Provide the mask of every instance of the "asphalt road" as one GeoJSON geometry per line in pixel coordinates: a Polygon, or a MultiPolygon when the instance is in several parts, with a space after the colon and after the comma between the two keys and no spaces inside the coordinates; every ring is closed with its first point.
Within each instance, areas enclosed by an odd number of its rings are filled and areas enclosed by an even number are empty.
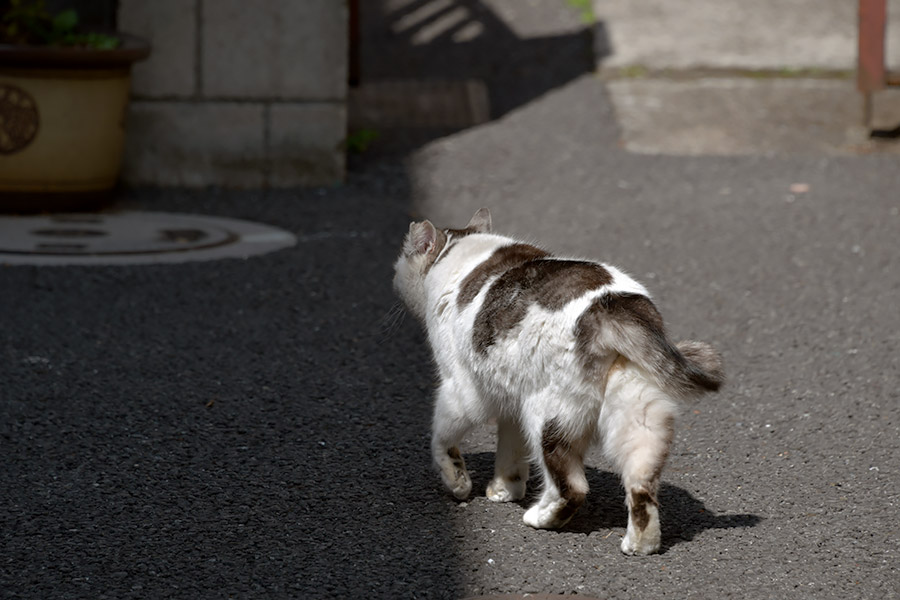
{"type": "Polygon", "coordinates": [[[497,122],[434,144],[407,163],[359,164],[344,187],[293,192],[195,192],[140,190],[129,192],[122,205],[246,218],[284,227],[300,236],[297,247],[253,259],[136,267],[0,268],[0,438],[4,466],[0,473],[0,596],[5,598],[396,597],[453,598],[500,592],[580,593],[596,597],[897,598],[900,419],[898,413],[898,172],[895,162],[874,156],[855,159],[785,158],[681,159],[629,155],[616,149],[600,83],[588,75],[497,122]],[[492,466],[490,431],[476,432],[466,447],[477,495],[462,505],[444,493],[427,457],[432,365],[422,336],[411,318],[392,325],[391,263],[411,213],[432,212],[437,220],[456,226],[482,204],[492,206],[497,229],[522,234],[561,251],[598,257],[628,269],[651,288],[675,336],[705,339],[723,350],[730,380],[724,391],[685,408],[662,490],[663,554],[646,558],[624,557],[617,548],[626,520],[619,484],[598,455],[589,457],[591,493],[584,511],[562,532],[534,531],[521,522],[524,505],[492,505],[482,495],[492,466]],[[810,186],[806,193],[791,194],[794,182],[810,186]]]}
{"type": "Polygon", "coordinates": [[[355,160],[347,185],[327,189],[269,192],[134,190],[124,192],[119,206],[228,216],[270,223],[298,234],[297,247],[248,260],[127,267],[0,267],[0,598],[456,598],[494,593],[575,593],[601,598],[900,598],[900,401],[899,397],[900,173],[896,159],[883,156],[687,158],[631,155],[621,150],[613,112],[601,80],[582,74],[523,97],[490,124],[442,139],[405,157],[355,160]],[[392,319],[391,264],[411,215],[428,215],[440,224],[461,225],[482,205],[492,208],[495,227],[562,252],[595,257],[622,267],[649,286],[675,337],[704,339],[724,353],[729,382],[721,393],[684,407],[662,489],[663,553],[648,558],[625,557],[617,550],[626,522],[623,492],[599,454],[588,457],[590,494],[581,514],[563,531],[534,531],[521,522],[524,504],[496,505],[483,498],[493,454],[489,428],[474,433],[464,448],[475,485],[472,499],[460,504],[444,492],[429,463],[428,434],[433,373],[424,339],[412,319],[392,319]]]}

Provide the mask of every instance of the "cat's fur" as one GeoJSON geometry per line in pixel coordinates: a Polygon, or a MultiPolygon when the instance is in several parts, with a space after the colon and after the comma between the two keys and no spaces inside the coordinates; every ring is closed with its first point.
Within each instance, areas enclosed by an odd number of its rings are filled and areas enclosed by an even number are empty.
{"type": "Polygon", "coordinates": [[[472,425],[496,419],[499,430],[494,477],[487,488],[487,498],[500,502],[518,500],[524,497],[530,462],[537,465],[544,481],[541,498],[524,513],[524,522],[539,529],[563,527],[583,502],[588,489],[582,460],[592,441],[601,440],[603,449],[622,478],[629,512],[627,531],[620,548],[628,555],[658,552],[660,537],[657,490],[672,439],[677,400],[718,389],[723,378],[718,354],[708,345],[697,342],[670,343],[660,317],[643,286],[613,266],[588,261],[557,258],[536,247],[491,233],[491,213],[481,208],[464,230],[437,229],[428,221],[411,224],[395,267],[394,288],[407,306],[425,325],[440,377],[433,418],[432,455],[446,486],[459,500],[468,497],[472,484],[457,445],[472,425]]]}

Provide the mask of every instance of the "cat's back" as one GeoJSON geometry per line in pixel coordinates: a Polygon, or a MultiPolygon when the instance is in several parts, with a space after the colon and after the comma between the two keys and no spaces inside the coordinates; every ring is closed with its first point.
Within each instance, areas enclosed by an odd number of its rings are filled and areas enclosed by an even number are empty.
{"type": "Polygon", "coordinates": [[[601,291],[618,291],[648,296],[647,290],[642,285],[614,266],[592,260],[556,256],[535,244],[488,232],[457,236],[450,235],[433,268],[434,287],[440,288],[441,296],[454,295],[457,309],[463,310],[513,295],[518,304],[535,303],[551,310],[560,310],[571,302],[601,291]]]}
{"type": "Polygon", "coordinates": [[[436,259],[434,267],[437,274],[441,277],[445,277],[473,270],[499,248],[516,243],[512,238],[491,233],[469,233],[462,231],[446,230],[447,240],[444,247],[436,259]]]}
{"type": "Polygon", "coordinates": [[[469,233],[465,231],[445,230],[447,237],[444,245],[427,276],[426,282],[431,291],[444,295],[458,292],[460,284],[471,276],[479,277],[478,272],[486,276],[489,269],[495,275],[497,269],[488,267],[494,262],[493,257],[512,246],[530,246],[534,255],[548,254],[534,246],[524,244],[508,237],[491,233],[469,233]]]}
{"type": "Polygon", "coordinates": [[[590,260],[554,256],[544,249],[530,243],[489,233],[456,236],[448,235],[448,241],[434,265],[433,298],[436,317],[446,326],[467,329],[476,350],[485,353],[503,338],[530,331],[529,321],[534,319],[546,325],[554,325],[564,337],[579,316],[598,295],[613,293],[626,293],[647,296],[646,288],[613,266],[590,260]]]}

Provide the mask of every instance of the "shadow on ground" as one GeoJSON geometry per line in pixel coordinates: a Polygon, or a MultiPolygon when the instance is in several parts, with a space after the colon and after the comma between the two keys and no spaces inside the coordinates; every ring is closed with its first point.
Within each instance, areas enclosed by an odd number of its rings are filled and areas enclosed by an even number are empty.
{"type": "Polygon", "coordinates": [[[890,129],[886,128],[874,129],[871,133],[871,138],[885,140],[895,140],[900,139],[900,123],[895,127],[890,129]]]}
{"type": "MultiPolygon", "coordinates": [[[[663,482],[659,494],[662,529],[662,553],[683,542],[689,541],[706,530],[754,527],[762,521],[761,517],[751,514],[718,515],[707,509],[703,502],[685,489],[663,482]]],[[[627,522],[624,491],[616,474],[587,466],[586,473],[590,489],[586,503],[560,533],[590,534],[599,530],[618,529],[624,532],[627,522]]],[[[483,495],[493,470],[494,453],[484,452],[465,456],[473,476],[473,495],[483,495]]],[[[536,500],[540,491],[539,480],[532,473],[526,498],[517,503],[525,510],[536,500]]]]}
{"type": "MultiPolygon", "coordinates": [[[[486,0],[412,0],[408,2],[359,1],[360,32],[357,45],[350,49],[358,59],[358,82],[360,86],[383,81],[450,82],[478,81],[486,88],[489,107],[487,119],[495,119],[595,69],[595,48],[609,48],[603,25],[568,27],[562,32],[521,36],[486,0]]],[[[374,151],[406,152],[422,144],[479,123],[474,121],[453,126],[430,125],[420,119],[418,123],[377,126],[379,138],[373,146],[374,151]]],[[[414,120],[418,108],[414,98],[404,96],[395,101],[409,107],[405,111],[414,120]]],[[[506,4],[523,13],[533,13],[538,7],[533,6],[517,9],[514,2],[506,4]]],[[[540,10],[568,10],[550,3],[540,10]]],[[[424,106],[425,120],[430,106],[424,106]]],[[[464,113],[468,108],[461,106],[456,108],[464,113]]]]}

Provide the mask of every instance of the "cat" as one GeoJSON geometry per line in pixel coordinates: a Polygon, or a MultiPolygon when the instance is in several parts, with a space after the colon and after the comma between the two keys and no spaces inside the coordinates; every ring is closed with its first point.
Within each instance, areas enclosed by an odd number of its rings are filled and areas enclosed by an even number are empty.
{"type": "Polygon", "coordinates": [[[423,322],[440,377],[433,413],[431,452],[444,484],[457,499],[468,498],[472,484],[458,445],[471,426],[496,419],[498,436],[494,475],[486,489],[487,498],[500,503],[524,498],[531,462],[538,467],[544,483],[540,498],[523,514],[524,523],[536,528],[558,528],[567,524],[589,492],[582,459],[593,442],[599,441],[625,486],[629,522],[620,549],[627,555],[657,553],[661,538],[657,495],[661,473],[672,442],[678,401],[719,389],[724,380],[719,354],[710,346],[700,342],[669,342],[660,316],[644,287],[619,269],[597,262],[556,257],[541,248],[493,233],[490,211],[480,208],[464,229],[438,229],[429,221],[411,223],[395,266],[393,287],[409,311],[423,322]]]}

